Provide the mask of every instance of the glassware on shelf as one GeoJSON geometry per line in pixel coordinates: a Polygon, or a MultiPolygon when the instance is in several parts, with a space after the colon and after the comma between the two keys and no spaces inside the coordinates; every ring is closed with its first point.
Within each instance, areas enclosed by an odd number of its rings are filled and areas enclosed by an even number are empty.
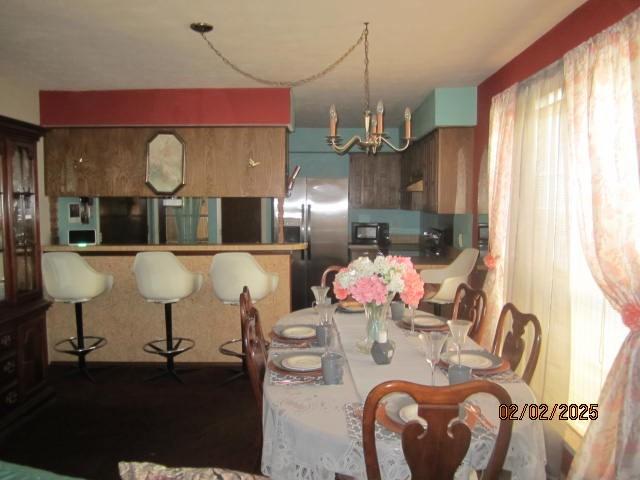
{"type": "Polygon", "coordinates": [[[435,387],[435,370],[436,366],[440,360],[441,351],[448,337],[448,334],[444,332],[437,332],[432,332],[419,333],[419,338],[423,345],[427,362],[431,368],[431,385],[435,387]]]}
{"type": "Polygon", "coordinates": [[[12,165],[11,169],[12,173],[12,185],[14,193],[21,193],[24,191],[23,184],[23,179],[22,170],[23,166],[22,153],[22,148],[16,148],[13,153],[12,160],[12,165]]]}
{"type": "Polygon", "coordinates": [[[460,353],[472,324],[472,321],[462,320],[448,320],[447,323],[451,332],[452,340],[456,346],[458,362],[458,366],[460,366],[461,360],[460,353]]]}

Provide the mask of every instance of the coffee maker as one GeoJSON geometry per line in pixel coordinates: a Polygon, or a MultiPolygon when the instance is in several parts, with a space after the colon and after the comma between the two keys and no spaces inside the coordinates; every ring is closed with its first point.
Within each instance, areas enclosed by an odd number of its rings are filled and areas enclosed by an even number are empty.
{"type": "Polygon", "coordinates": [[[427,255],[440,256],[446,254],[446,245],[451,243],[451,233],[449,230],[445,230],[434,228],[427,228],[421,236],[420,242],[421,250],[427,255]]]}

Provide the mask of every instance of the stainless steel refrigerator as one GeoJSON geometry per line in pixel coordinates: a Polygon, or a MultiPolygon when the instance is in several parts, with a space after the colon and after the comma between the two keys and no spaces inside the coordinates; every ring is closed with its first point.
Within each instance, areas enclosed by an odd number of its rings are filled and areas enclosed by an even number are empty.
{"type": "MultiPolygon", "coordinates": [[[[292,265],[292,309],[298,309],[310,306],[313,296],[310,290],[311,285],[319,285],[323,271],[330,265],[346,265],[348,260],[348,178],[298,178],[290,195],[285,199],[284,208],[285,242],[308,242],[308,249],[294,253],[292,265]]],[[[274,200],[274,238],[277,238],[277,200],[274,200]]]]}

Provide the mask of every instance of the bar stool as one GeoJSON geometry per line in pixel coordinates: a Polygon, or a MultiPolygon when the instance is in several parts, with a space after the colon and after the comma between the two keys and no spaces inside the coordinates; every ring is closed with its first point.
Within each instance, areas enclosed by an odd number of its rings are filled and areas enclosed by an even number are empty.
{"type": "Polygon", "coordinates": [[[203,274],[189,272],[172,252],[143,252],[137,254],[135,258],[133,268],[139,293],[149,302],[164,304],[166,338],[150,341],[144,345],[143,350],[148,353],[163,356],[166,360],[166,370],[161,374],[151,378],[151,380],[168,375],[183,384],[182,380],[176,373],[174,363],[174,357],[192,349],[195,345],[194,340],[183,337],[174,337],[172,323],[172,305],[185,298],[195,293],[201,288],[203,281],[203,274]]]}
{"type": "MultiPolygon", "coordinates": [[[[277,274],[266,272],[250,253],[242,252],[225,252],[216,254],[213,259],[209,272],[213,285],[214,294],[223,304],[239,305],[239,297],[246,285],[251,293],[251,299],[256,303],[277,289],[279,278],[277,274]]],[[[242,339],[231,339],[219,345],[219,353],[241,359],[243,365],[242,369],[223,382],[223,385],[245,375],[246,371],[245,354],[242,339]],[[233,348],[234,345],[242,345],[242,351],[233,348]]]]}
{"type": "Polygon", "coordinates": [[[88,370],[86,364],[86,356],[90,353],[105,346],[108,341],[104,337],[84,335],[82,305],[102,294],[111,290],[113,283],[113,276],[95,271],[79,254],[70,252],[47,252],[42,255],[42,264],[43,280],[46,293],[56,302],[75,304],[76,336],[57,342],[53,348],[57,351],[77,356],[79,372],[91,381],[95,382],[88,370]]]}

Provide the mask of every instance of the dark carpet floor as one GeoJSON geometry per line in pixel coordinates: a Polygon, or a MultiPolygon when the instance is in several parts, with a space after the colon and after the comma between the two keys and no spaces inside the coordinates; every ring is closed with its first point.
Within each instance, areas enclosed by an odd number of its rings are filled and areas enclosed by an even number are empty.
{"type": "Polygon", "coordinates": [[[258,425],[257,408],[247,379],[240,379],[222,387],[216,386],[229,375],[229,370],[221,367],[203,367],[182,375],[185,386],[167,378],[152,382],[143,381],[158,371],[150,367],[113,367],[95,373],[97,383],[93,384],[79,376],[65,376],[71,367],[53,366],[50,370],[51,383],[56,393],[55,400],[37,413],[19,428],[0,440],[0,459],[93,480],[118,479],[117,463],[122,460],[155,462],[171,466],[217,466],[256,473],[256,431],[258,425]]]}

